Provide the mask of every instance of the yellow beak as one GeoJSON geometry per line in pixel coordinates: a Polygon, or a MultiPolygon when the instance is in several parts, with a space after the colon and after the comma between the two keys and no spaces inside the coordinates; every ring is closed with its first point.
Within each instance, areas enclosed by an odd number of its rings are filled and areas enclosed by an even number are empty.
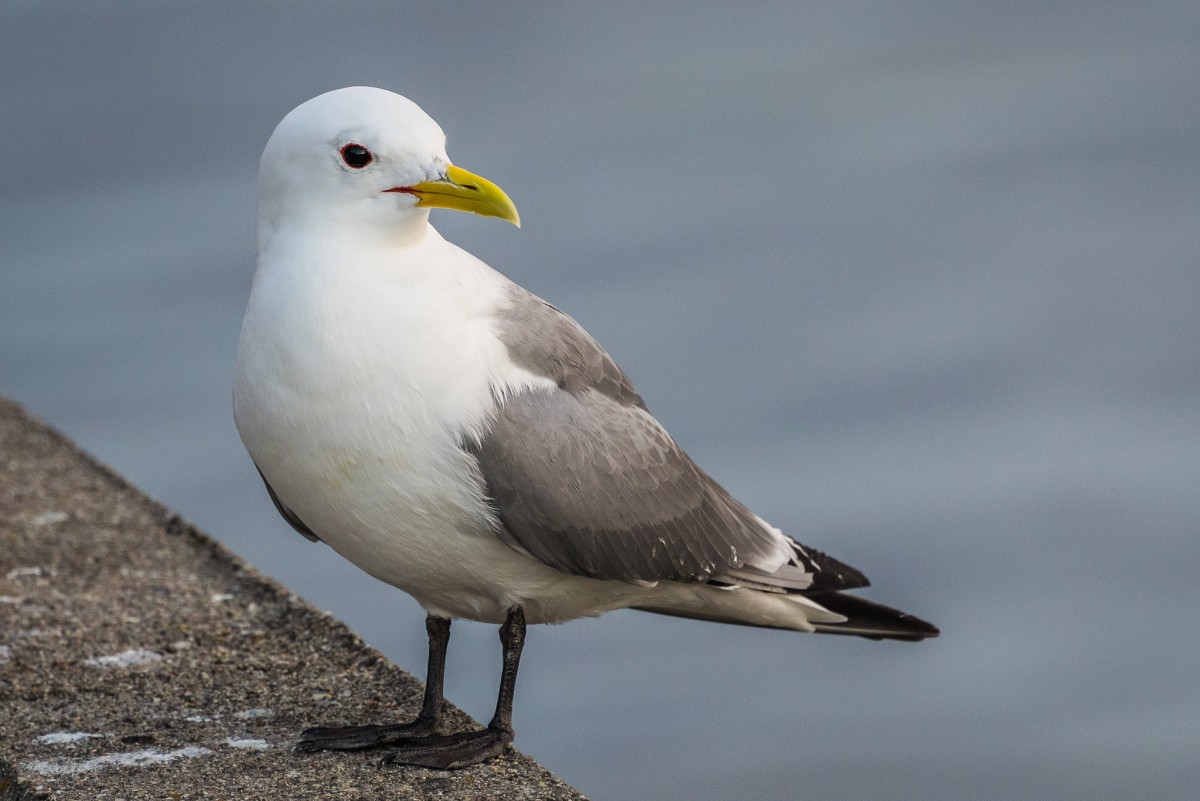
{"type": "Polygon", "coordinates": [[[388,191],[398,191],[414,195],[418,198],[417,206],[453,209],[506,220],[520,228],[519,215],[515,206],[503,190],[493,183],[466,170],[450,164],[442,178],[388,191]]]}

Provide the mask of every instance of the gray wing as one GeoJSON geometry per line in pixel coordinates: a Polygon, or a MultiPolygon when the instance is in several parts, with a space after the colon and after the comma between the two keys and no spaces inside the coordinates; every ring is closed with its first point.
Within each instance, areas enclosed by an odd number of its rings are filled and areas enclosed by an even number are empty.
{"type": "Polygon", "coordinates": [[[526,392],[503,401],[489,431],[471,447],[503,525],[500,536],[515,547],[564,572],[596,578],[638,582],[666,580],[746,583],[777,591],[860,586],[867,582],[859,572],[775,533],[692,462],[651,415],[630,381],[603,350],[576,322],[539,299],[514,287],[513,303],[503,321],[500,335],[513,359],[528,370],[553,379],[559,388],[526,392]]]}

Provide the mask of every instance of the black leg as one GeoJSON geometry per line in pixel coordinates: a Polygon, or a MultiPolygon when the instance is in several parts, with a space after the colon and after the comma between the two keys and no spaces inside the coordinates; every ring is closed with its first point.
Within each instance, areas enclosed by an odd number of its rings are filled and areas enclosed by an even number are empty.
{"type": "Polygon", "coordinates": [[[498,755],[513,741],[512,712],[516,678],[525,637],[526,626],[523,610],[514,606],[500,630],[500,636],[503,647],[503,667],[495,714],[486,729],[449,735],[413,738],[400,741],[397,749],[383,757],[383,763],[410,765],[441,769],[454,769],[473,765],[498,755]]]}
{"type": "Polygon", "coordinates": [[[519,606],[510,611],[505,623],[500,630],[500,638],[503,645],[503,664],[501,680],[495,712],[488,728],[505,731],[513,735],[512,720],[512,711],[517,673],[525,639],[526,627],[523,611],[519,606]]]}
{"type": "Polygon", "coordinates": [[[426,686],[421,711],[415,720],[409,723],[336,727],[314,727],[305,730],[294,747],[294,751],[311,752],[326,750],[357,750],[395,743],[411,738],[420,738],[432,733],[442,712],[445,662],[451,623],[448,619],[428,616],[426,622],[429,648],[426,686]]]}

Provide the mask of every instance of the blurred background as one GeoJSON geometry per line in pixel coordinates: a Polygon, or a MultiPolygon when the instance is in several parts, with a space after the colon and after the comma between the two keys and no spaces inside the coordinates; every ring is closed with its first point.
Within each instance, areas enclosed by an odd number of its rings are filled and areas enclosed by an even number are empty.
{"type": "MultiPolygon", "coordinates": [[[[502,185],[520,207],[524,228],[442,211],[432,217],[441,232],[579,319],[630,373],[658,417],[696,460],[769,521],[867,572],[873,597],[940,624],[944,637],[917,646],[750,630],[628,613],[531,631],[517,694],[517,745],[595,799],[1193,799],[1200,779],[1200,596],[1195,588],[1200,559],[1200,6],[1194,2],[971,4],[949,2],[837,3],[90,2],[5,0],[0,16],[0,388],[275,578],[348,623],[401,665],[424,676],[424,616],[414,602],[291,532],[273,510],[230,421],[231,364],[254,261],[254,179],[261,150],[277,121],[300,101],[341,85],[372,84],[411,96],[448,131],[451,158],[502,185]]],[[[493,627],[462,623],[450,648],[448,695],[478,718],[491,716],[500,655],[493,627]]]]}

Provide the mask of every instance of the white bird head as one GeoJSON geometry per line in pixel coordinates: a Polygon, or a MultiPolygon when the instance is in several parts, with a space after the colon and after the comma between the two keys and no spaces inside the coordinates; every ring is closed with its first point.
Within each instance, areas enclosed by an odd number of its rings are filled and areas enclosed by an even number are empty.
{"type": "Polygon", "coordinates": [[[367,87],[351,87],[325,93],[298,106],[279,123],[267,144],[260,163],[258,191],[260,242],[285,220],[289,226],[338,225],[357,231],[388,231],[399,234],[425,227],[429,208],[442,207],[505,219],[519,226],[519,216],[509,197],[496,185],[450,163],[445,149],[446,137],[439,125],[411,100],[389,91],[367,87]]]}

